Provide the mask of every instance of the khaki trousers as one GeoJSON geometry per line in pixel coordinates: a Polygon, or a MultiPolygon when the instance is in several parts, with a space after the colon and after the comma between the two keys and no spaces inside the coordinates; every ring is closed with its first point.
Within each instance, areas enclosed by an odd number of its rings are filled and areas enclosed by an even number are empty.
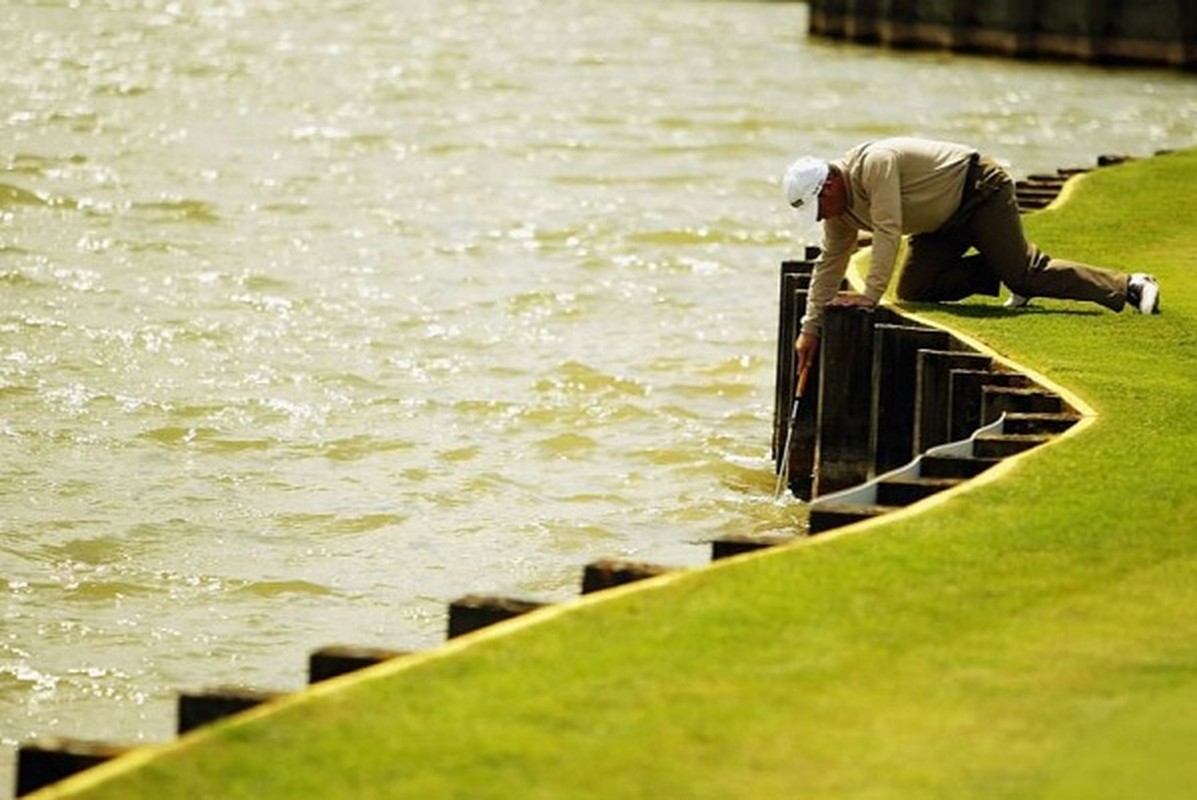
{"type": "Polygon", "coordinates": [[[1126,304],[1127,274],[1051,257],[1025,239],[1012,180],[996,163],[984,158],[975,158],[968,174],[960,208],[939,231],[911,236],[897,291],[899,299],[914,301],[956,301],[978,293],[997,297],[1001,283],[1022,296],[1060,298],[1094,302],[1118,312],[1126,304]],[[977,249],[975,254],[965,255],[970,247],[977,249]]]}

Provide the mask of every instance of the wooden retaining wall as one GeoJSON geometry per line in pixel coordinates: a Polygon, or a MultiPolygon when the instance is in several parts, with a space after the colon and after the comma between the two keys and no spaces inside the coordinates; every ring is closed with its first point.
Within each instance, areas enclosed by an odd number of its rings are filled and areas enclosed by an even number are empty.
{"type": "MultiPolygon", "coordinates": [[[[892,500],[831,523],[812,514],[809,533],[816,533],[907,505],[973,477],[1007,457],[1049,440],[1079,420],[1080,416],[1061,396],[1003,365],[948,332],[915,322],[884,306],[874,309],[828,307],[824,312],[816,390],[804,393],[799,420],[815,420],[814,425],[796,424],[791,438],[788,489],[799,499],[810,501],[865,483],[915,459],[933,447],[964,439],[1006,414],[1008,432],[986,436],[968,463],[947,466],[916,486],[893,487],[892,500]]],[[[784,441],[788,434],[788,399],[794,390],[793,380],[776,394],[787,405],[776,408],[774,441],[784,441]]],[[[788,297],[779,312],[784,317],[800,318],[805,308],[805,292],[800,289],[788,297]]],[[[814,261],[783,266],[783,280],[800,268],[813,269],[814,261]]],[[[784,354],[791,366],[778,372],[792,377],[794,355],[784,354]]],[[[778,475],[783,471],[779,456],[775,454],[778,475]]]]}
{"type": "Polygon", "coordinates": [[[1189,0],[977,0],[808,0],[811,35],[900,48],[936,49],[994,54],[1031,59],[1046,58],[1076,60],[1104,64],[1118,63],[1197,68],[1197,3],[1189,0]]]}

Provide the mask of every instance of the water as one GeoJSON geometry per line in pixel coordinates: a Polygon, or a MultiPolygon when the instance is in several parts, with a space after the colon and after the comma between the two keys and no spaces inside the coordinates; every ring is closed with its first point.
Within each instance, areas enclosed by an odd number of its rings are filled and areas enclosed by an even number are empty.
{"type": "Polygon", "coordinates": [[[792,3],[415,0],[9,1],[0,15],[0,528],[0,739],[7,750],[38,736],[63,735],[137,742],[171,737],[175,691],[225,683],[291,690],[303,685],[307,651],[334,642],[421,650],[443,641],[446,603],[474,590],[561,601],[576,594],[583,564],[610,555],[685,566],[705,563],[710,537],[794,530],[804,515],[796,504],[774,504],[770,447],[777,263],[797,248],[776,180],[787,160],[805,150],[834,157],[861,139],[908,132],[979,143],[1021,173],[1192,144],[1197,102],[1192,76],[896,53],[807,41],[804,6],[792,3]]]}

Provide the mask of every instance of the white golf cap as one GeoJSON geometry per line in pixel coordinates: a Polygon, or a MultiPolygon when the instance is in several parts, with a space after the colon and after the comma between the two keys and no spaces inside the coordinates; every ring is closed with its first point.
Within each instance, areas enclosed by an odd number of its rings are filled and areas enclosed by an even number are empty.
{"type": "Polygon", "coordinates": [[[799,232],[803,233],[817,222],[818,196],[829,175],[829,166],[827,162],[817,158],[807,156],[798,159],[789,165],[783,177],[783,186],[788,203],[799,212],[799,232]]]}

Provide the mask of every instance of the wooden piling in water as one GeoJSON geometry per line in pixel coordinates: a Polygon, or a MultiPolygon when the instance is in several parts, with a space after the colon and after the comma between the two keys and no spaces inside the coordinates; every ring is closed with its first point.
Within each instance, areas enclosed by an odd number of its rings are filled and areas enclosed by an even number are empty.
{"type": "Polygon", "coordinates": [[[21,797],[128,752],[131,748],[119,745],[68,738],[54,738],[20,745],[17,754],[15,796],[21,797]]]}
{"type": "Polygon", "coordinates": [[[801,318],[805,313],[806,303],[813,266],[812,262],[796,260],[784,260],[780,264],[778,310],[778,331],[776,363],[773,453],[775,458],[779,456],[784,435],[782,429],[786,407],[785,396],[794,383],[794,355],[793,346],[798,334],[801,318]]]}
{"type": "Polygon", "coordinates": [[[801,499],[810,499],[814,454],[815,409],[817,393],[817,378],[812,382],[813,373],[808,375],[805,397],[794,425],[795,431],[790,435],[791,416],[797,384],[795,342],[800,331],[801,320],[806,310],[809,283],[818,249],[808,247],[805,261],[782,261],[781,285],[779,303],[779,329],[772,451],[777,474],[782,472],[786,438],[790,437],[789,465],[787,474],[789,491],[801,499]]]}
{"type": "Polygon", "coordinates": [[[410,654],[405,651],[366,647],[337,645],[322,647],[310,653],[308,668],[308,683],[312,684],[410,654]]]}
{"type": "Polygon", "coordinates": [[[772,454],[775,459],[780,457],[784,435],[785,395],[794,380],[793,343],[796,337],[800,320],[805,311],[806,295],[813,266],[810,262],[798,260],[785,260],[780,263],[778,309],[778,330],[775,375],[775,396],[772,443],[772,454]]]}
{"type": "Polygon", "coordinates": [[[894,510],[893,507],[877,505],[851,505],[839,506],[832,505],[812,508],[810,516],[809,532],[812,536],[879,516],[894,510]]]}
{"type": "Polygon", "coordinates": [[[758,550],[777,546],[789,543],[794,540],[794,536],[780,535],[750,534],[740,534],[723,536],[712,540],[711,560],[714,561],[758,550]]]}
{"type": "Polygon", "coordinates": [[[1197,65],[1197,7],[1187,0],[1154,3],[1146,6],[1122,0],[1075,0],[1039,3],[1028,0],[977,0],[971,3],[960,0],[809,0],[809,34],[897,48],[930,48],[998,54],[1015,58],[1064,58],[1096,63],[1128,63],[1175,66],[1190,69],[1197,65]]]}
{"type": "Polygon", "coordinates": [[[448,638],[454,638],[532,611],[547,605],[541,602],[481,594],[471,594],[454,601],[449,605],[448,638]]]}
{"type": "Polygon", "coordinates": [[[177,733],[181,735],[197,728],[230,716],[281,696],[284,693],[249,689],[239,687],[219,687],[192,692],[181,692],[178,697],[177,708],[177,733]]]}
{"type": "Polygon", "coordinates": [[[671,571],[670,567],[620,559],[603,559],[584,566],[581,593],[587,594],[653,577],[671,571]]]}

